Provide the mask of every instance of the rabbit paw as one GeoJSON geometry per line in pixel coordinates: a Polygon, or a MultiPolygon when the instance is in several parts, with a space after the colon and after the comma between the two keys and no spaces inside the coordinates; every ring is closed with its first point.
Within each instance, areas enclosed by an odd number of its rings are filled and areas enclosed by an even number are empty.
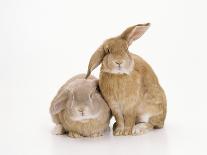
{"type": "Polygon", "coordinates": [[[97,132],[99,133],[95,133],[90,136],[91,137],[98,137],[103,136],[103,132],[97,132]]]}
{"type": "Polygon", "coordinates": [[[124,129],[124,135],[132,135],[132,128],[128,127],[124,129]]]}
{"type": "Polygon", "coordinates": [[[69,131],[68,136],[72,138],[79,138],[84,137],[79,134],[80,133],[75,132],[69,131]]]}
{"type": "Polygon", "coordinates": [[[57,124],[53,130],[52,133],[56,135],[61,135],[65,133],[65,131],[62,125],[61,124],[57,124]]]}
{"type": "Polygon", "coordinates": [[[140,123],[134,126],[132,131],[132,135],[137,136],[138,135],[142,135],[147,133],[151,131],[152,130],[153,130],[152,124],[151,126],[149,123],[140,123]]]}
{"type": "Polygon", "coordinates": [[[117,126],[116,122],[113,127],[113,131],[114,129],[113,134],[115,136],[119,136],[124,135],[124,126],[117,126]]]}

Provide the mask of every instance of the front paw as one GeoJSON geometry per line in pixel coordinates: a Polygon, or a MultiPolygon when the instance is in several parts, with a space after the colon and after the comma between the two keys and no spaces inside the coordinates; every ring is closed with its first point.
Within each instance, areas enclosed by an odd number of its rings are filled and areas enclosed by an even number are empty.
{"type": "Polygon", "coordinates": [[[113,127],[113,135],[116,136],[120,136],[124,135],[124,130],[125,132],[124,127],[125,126],[120,126],[115,123],[113,127]]]}
{"type": "Polygon", "coordinates": [[[124,135],[132,135],[132,128],[128,127],[125,127],[124,131],[124,135]]]}
{"type": "Polygon", "coordinates": [[[97,132],[99,133],[95,133],[90,136],[91,137],[98,137],[103,136],[103,132],[97,132]]]}
{"type": "Polygon", "coordinates": [[[84,137],[79,134],[80,133],[75,132],[69,131],[68,136],[72,138],[79,138],[84,137]]]}

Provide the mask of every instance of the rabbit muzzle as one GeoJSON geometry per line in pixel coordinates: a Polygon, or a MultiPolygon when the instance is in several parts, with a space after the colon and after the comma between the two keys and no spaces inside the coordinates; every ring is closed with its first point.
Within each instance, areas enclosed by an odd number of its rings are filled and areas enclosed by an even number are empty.
{"type": "Polygon", "coordinates": [[[99,116],[100,112],[100,111],[93,110],[90,106],[90,108],[86,107],[79,107],[75,108],[71,114],[71,119],[74,121],[85,121],[97,118],[99,116]]]}

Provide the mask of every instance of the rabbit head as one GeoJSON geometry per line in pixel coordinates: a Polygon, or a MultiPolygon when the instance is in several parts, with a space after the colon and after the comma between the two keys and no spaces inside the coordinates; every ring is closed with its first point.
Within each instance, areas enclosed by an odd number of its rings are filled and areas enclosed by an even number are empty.
{"type": "Polygon", "coordinates": [[[61,92],[59,92],[52,102],[53,107],[52,105],[51,112],[52,114],[56,114],[63,110],[66,110],[70,118],[71,119],[75,121],[81,121],[96,118],[99,113],[99,104],[97,101],[96,103],[98,91],[97,93],[98,81],[96,80],[77,79],[70,83],[70,84],[67,89],[66,89],[61,92]]]}
{"type": "Polygon", "coordinates": [[[134,62],[128,50],[128,48],[132,43],[135,40],[141,37],[150,26],[150,22],[145,24],[139,24],[128,28],[120,35],[116,37],[108,39],[100,46],[92,56],[89,63],[88,67],[88,71],[86,77],[87,78],[91,73],[98,65],[102,63],[102,71],[105,72],[116,74],[128,74],[133,70],[134,62]]]}

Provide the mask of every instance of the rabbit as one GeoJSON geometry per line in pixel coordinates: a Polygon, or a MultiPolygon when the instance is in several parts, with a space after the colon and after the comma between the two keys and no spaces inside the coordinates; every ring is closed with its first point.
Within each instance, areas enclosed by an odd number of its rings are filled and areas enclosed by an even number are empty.
{"type": "Polygon", "coordinates": [[[105,101],[101,95],[99,91],[98,84],[98,80],[94,76],[90,76],[86,81],[85,74],[81,74],[72,78],[65,83],[60,89],[57,94],[52,101],[50,108],[50,113],[54,123],[56,124],[55,130],[55,134],[68,134],[69,137],[77,138],[80,137],[93,137],[102,136],[105,131],[109,129],[109,122],[111,117],[111,113],[110,109],[105,101]]]}
{"type": "Polygon", "coordinates": [[[150,26],[150,22],[145,24],[140,24],[132,26],[128,28],[120,35],[106,40],[95,52],[91,57],[88,67],[88,71],[86,77],[87,78],[95,68],[101,64],[100,74],[99,81],[99,86],[102,94],[104,98],[108,104],[116,121],[113,126],[113,133],[115,136],[128,135],[139,135],[147,133],[152,130],[159,128],[163,128],[167,110],[167,103],[166,96],[164,91],[160,85],[158,80],[153,70],[148,63],[144,61],[141,57],[130,52],[128,49],[132,42],[136,40],[142,36],[150,26]]]}

